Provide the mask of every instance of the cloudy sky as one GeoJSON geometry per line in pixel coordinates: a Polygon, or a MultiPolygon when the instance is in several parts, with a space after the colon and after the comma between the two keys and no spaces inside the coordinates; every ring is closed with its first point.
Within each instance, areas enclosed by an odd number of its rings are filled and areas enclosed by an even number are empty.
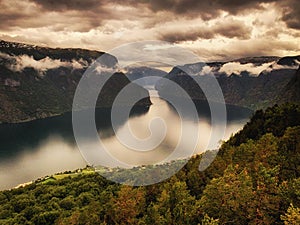
{"type": "Polygon", "coordinates": [[[209,1],[191,0],[101,0],[0,0],[0,39],[53,47],[77,47],[107,51],[122,44],[136,41],[151,40],[159,40],[171,42],[190,49],[206,61],[225,60],[248,56],[274,55],[279,56],[300,54],[300,7],[299,0],[213,0],[209,1]]]}

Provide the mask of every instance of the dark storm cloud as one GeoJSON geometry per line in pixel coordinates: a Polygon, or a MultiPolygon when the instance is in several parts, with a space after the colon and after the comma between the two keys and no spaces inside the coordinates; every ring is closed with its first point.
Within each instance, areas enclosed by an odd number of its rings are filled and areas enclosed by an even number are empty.
{"type": "MultiPolygon", "coordinates": [[[[286,23],[288,27],[296,29],[300,29],[300,7],[299,0],[234,0],[213,0],[209,1],[193,0],[176,0],[178,1],[168,0],[164,1],[160,0],[147,1],[150,8],[154,11],[167,11],[172,12],[176,14],[183,15],[187,17],[200,17],[205,20],[215,18],[219,15],[221,11],[225,11],[233,15],[248,12],[253,9],[263,9],[262,3],[275,3],[278,9],[280,10],[284,9],[282,20],[286,23]]],[[[140,0],[144,3],[146,1],[140,0]]]]}
{"type": "Polygon", "coordinates": [[[299,0],[285,0],[287,1],[282,1],[281,5],[283,6],[284,10],[282,20],[286,22],[287,26],[294,29],[300,29],[300,4],[299,0]]]}
{"type": "Polygon", "coordinates": [[[220,24],[215,27],[214,31],[215,33],[225,37],[232,38],[237,37],[235,38],[242,39],[246,39],[250,38],[252,29],[251,28],[246,26],[244,23],[237,21],[232,21],[234,22],[230,22],[227,24],[220,24]]]}
{"type": "Polygon", "coordinates": [[[112,4],[136,6],[140,3],[154,11],[167,11],[172,13],[189,17],[200,17],[205,20],[209,20],[218,16],[222,10],[234,15],[253,9],[257,9],[262,8],[261,3],[275,3],[279,9],[283,8],[284,10],[282,19],[284,20],[289,28],[300,29],[300,7],[299,0],[226,0],[212,0],[208,1],[196,0],[125,0],[114,0],[110,1],[106,0],[59,0],[61,1],[53,0],[29,0],[41,6],[47,10],[59,11],[74,10],[80,11],[91,10],[98,10],[103,11],[102,6],[108,3],[112,4]]]}
{"type": "Polygon", "coordinates": [[[219,11],[215,9],[215,5],[213,1],[185,0],[174,1],[170,0],[163,1],[159,0],[152,0],[154,1],[150,1],[150,8],[154,11],[170,11],[176,14],[185,14],[185,16],[195,16],[195,13],[200,17],[206,20],[216,17],[219,15],[219,11]]]}
{"type": "Polygon", "coordinates": [[[53,0],[29,0],[43,7],[44,9],[56,11],[76,10],[80,11],[85,10],[91,10],[100,9],[104,5],[108,4],[123,5],[127,5],[136,7],[138,4],[142,4],[147,7],[154,11],[167,11],[186,16],[194,16],[201,17],[208,20],[214,18],[218,16],[221,10],[226,11],[232,14],[236,14],[242,11],[249,9],[257,8],[261,8],[260,3],[265,3],[276,2],[280,0],[212,0],[208,1],[194,0],[129,0],[84,0],[59,0],[61,1],[53,0]]]}
{"type": "MultiPolygon", "coordinates": [[[[123,17],[116,16],[116,11],[114,6],[130,6],[141,10],[148,9],[149,13],[148,17],[156,17],[155,12],[166,12],[166,16],[163,21],[174,21],[174,17],[186,17],[201,18],[205,20],[209,20],[218,17],[223,10],[232,15],[236,15],[240,13],[251,13],[253,9],[263,8],[262,3],[275,3],[278,10],[283,12],[282,19],[289,28],[300,29],[300,7],[299,0],[222,0],[212,0],[208,1],[196,0],[111,0],[25,0],[24,3],[31,3],[38,10],[31,14],[28,14],[28,7],[22,8],[15,8],[15,2],[8,3],[11,9],[7,11],[5,7],[0,8],[1,29],[9,29],[14,26],[25,27],[33,27],[42,26],[44,22],[47,26],[47,20],[41,21],[35,21],[39,16],[49,12],[55,12],[63,14],[70,12],[75,12],[68,18],[75,17],[82,18],[82,22],[78,21],[78,23],[75,27],[75,31],[85,31],[101,25],[102,21],[113,19],[117,20],[131,15],[130,11],[126,12],[123,17]]],[[[202,34],[197,35],[210,37],[209,31],[202,34]]],[[[238,37],[234,32],[231,36],[230,33],[226,37],[238,37]]],[[[3,2],[10,2],[0,0],[1,7],[3,2]]],[[[178,35],[178,39],[184,35],[178,35]]],[[[195,36],[193,34],[185,36],[195,36]]],[[[183,36],[181,39],[185,39],[183,36]]]]}
{"type": "Polygon", "coordinates": [[[59,31],[69,31],[86,32],[101,25],[103,20],[111,18],[110,12],[104,9],[99,5],[99,1],[95,0],[80,1],[76,0],[61,1],[31,0],[17,1],[15,2],[7,0],[0,0],[0,29],[5,31],[14,30],[17,28],[28,28],[51,27],[52,30],[59,31]],[[91,8],[91,11],[86,9],[91,8]]]}
{"type": "Polygon", "coordinates": [[[232,14],[237,14],[241,11],[257,8],[257,9],[262,8],[261,4],[263,3],[267,3],[278,2],[281,0],[215,0],[217,3],[219,9],[226,11],[232,14]]]}
{"type": "Polygon", "coordinates": [[[177,43],[185,41],[195,41],[200,38],[209,39],[213,38],[214,36],[213,32],[206,30],[205,31],[201,29],[200,30],[196,30],[180,31],[175,31],[167,32],[160,34],[159,39],[170,42],[175,43],[177,43]]]}
{"type": "Polygon", "coordinates": [[[218,16],[221,10],[226,11],[232,14],[236,14],[242,11],[257,8],[261,8],[261,3],[267,3],[279,1],[280,0],[213,0],[209,1],[193,0],[176,0],[178,1],[168,0],[164,1],[158,0],[151,0],[153,1],[148,1],[152,10],[157,11],[171,11],[178,14],[185,14],[185,16],[199,16],[205,19],[210,19],[218,16]]]}
{"type": "Polygon", "coordinates": [[[1,21],[0,25],[0,29],[1,29],[5,30],[10,28],[10,27],[18,25],[20,22],[25,20],[28,16],[23,14],[19,12],[5,12],[3,9],[3,12],[0,8],[0,21],[1,21]]]}
{"type": "Polygon", "coordinates": [[[35,16],[34,12],[33,15],[28,15],[32,12],[29,13],[27,9],[25,13],[24,7],[24,3],[23,5],[22,2],[18,4],[14,4],[14,2],[4,1],[5,0],[0,0],[0,21],[1,21],[0,25],[0,29],[3,30],[8,30],[12,27],[22,23],[22,21],[26,21],[29,18],[33,16],[35,16]]]}
{"type": "Polygon", "coordinates": [[[180,30],[161,33],[159,36],[160,39],[166,41],[178,43],[178,42],[189,41],[195,41],[198,39],[211,39],[217,36],[221,36],[229,38],[247,39],[250,38],[251,32],[251,28],[246,26],[245,25],[245,24],[239,21],[228,21],[228,23],[219,23],[214,26],[209,28],[208,27],[196,28],[198,29],[193,28],[193,27],[187,30],[180,30]]]}
{"type": "Polygon", "coordinates": [[[78,10],[79,11],[84,10],[88,10],[97,8],[102,5],[102,1],[96,0],[29,0],[33,2],[34,2],[38,5],[43,7],[45,9],[55,11],[78,10]]]}

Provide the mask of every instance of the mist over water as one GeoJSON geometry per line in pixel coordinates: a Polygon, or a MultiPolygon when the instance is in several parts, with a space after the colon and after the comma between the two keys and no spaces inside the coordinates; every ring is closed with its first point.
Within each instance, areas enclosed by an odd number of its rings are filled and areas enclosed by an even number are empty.
{"type": "MultiPolygon", "coordinates": [[[[86,163],[76,145],[73,135],[71,120],[71,113],[62,116],[40,120],[19,124],[6,124],[0,125],[0,139],[1,143],[0,154],[0,189],[6,189],[14,187],[21,183],[28,182],[44,176],[53,174],[59,172],[85,167],[86,163]]],[[[161,128],[161,124],[151,121],[156,118],[161,118],[166,128],[166,135],[158,146],[151,150],[147,151],[139,151],[131,149],[120,143],[111,126],[109,110],[96,110],[96,118],[97,128],[102,141],[105,146],[115,158],[132,166],[150,164],[161,162],[174,150],[179,141],[182,123],[194,130],[195,127],[199,129],[197,145],[195,149],[195,153],[200,153],[208,149],[217,149],[221,141],[211,136],[211,129],[210,118],[198,108],[199,112],[199,121],[195,123],[189,120],[188,116],[184,118],[180,118],[175,110],[165,101],[154,94],[151,98],[152,104],[149,109],[136,109],[132,112],[132,116],[126,121],[121,121],[116,131],[118,135],[125,137],[129,135],[125,129],[125,125],[129,125],[132,132],[137,138],[144,139],[150,136],[149,124],[151,123],[153,134],[155,138],[151,141],[156,141],[161,139],[160,135],[155,136],[161,128]]],[[[237,113],[241,108],[236,107],[232,110],[232,114],[237,116],[231,116],[228,121],[224,140],[226,140],[234,133],[241,129],[248,120],[250,113],[237,113]]],[[[174,155],[172,159],[183,158],[187,157],[187,148],[194,147],[189,144],[193,141],[186,139],[182,140],[184,144],[179,154],[174,155]]],[[[91,146],[99,144],[95,141],[91,141],[91,146]]],[[[154,145],[149,142],[149,147],[154,145]]]]}

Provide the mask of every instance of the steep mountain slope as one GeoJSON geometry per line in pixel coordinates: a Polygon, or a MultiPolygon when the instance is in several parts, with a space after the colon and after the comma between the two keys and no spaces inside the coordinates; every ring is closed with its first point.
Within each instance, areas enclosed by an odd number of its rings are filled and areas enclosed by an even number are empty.
{"type": "Polygon", "coordinates": [[[300,96],[300,65],[297,71],[294,76],[286,86],[279,97],[279,101],[282,102],[283,102],[286,100],[290,101],[291,102],[299,102],[300,96]]]}
{"type": "MultiPolygon", "coordinates": [[[[272,61],[277,57],[266,57],[246,58],[224,63],[210,63],[206,64],[202,63],[192,64],[176,67],[165,77],[180,85],[194,100],[204,100],[206,99],[202,91],[192,77],[198,82],[207,85],[206,80],[211,76],[215,76],[223,92],[226,103],[246,107],[250,109],[254,109],[265,108],[276,103],[291,102],[300,102],[299,95],[289,96],[293,94],[282,95],[283,92],[292,93],[296,93],[297,87],[292,83],[295,83],[295,73],[300,63],[299,56],[287,57],[282,58],[277,61],[272,61]]],[[[176,95],[176,90],[172,93],[166,93],[163,91],[169,89],[164,82],[160,82],[156,87],[161,94],[176,95]]]]}
{"type": "MultiPolygon", "coordinates": [[[[55,49],[2,41],[0,43],[0,122],[17,122],[46,117],[63,113],[71,110],[73,98],[78,83],[85,71],[98,57],[102,56],[101,65],[95,69],[104,76],[103,70],[113,70],[117,63],[117,59],[113,56],[101,52],[78,49],[55,49]]],[[[108,80],[100,97],[97,106],[100,107],[110,107],[117,93],[130,82],[123,73],[117,73],[108,80]]],[[[140,93],[147,91],[137,85],[133,86],[135,92],[140,93]]],[[[138,104],[150,104],[150,99],[143,100],[138,104]]]]}

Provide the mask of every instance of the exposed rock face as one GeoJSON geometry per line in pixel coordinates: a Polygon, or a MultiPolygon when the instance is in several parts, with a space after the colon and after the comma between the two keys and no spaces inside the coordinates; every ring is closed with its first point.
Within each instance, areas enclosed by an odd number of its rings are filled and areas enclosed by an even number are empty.
{"type": "MultiPolygon", "coordinates": [[[[85,71],[98,57],[102,56],[100,69],[108,69],[115,68],[118,60],[113,56],[102,52],[79,49],[59,49],[45,48],[36,46],[0,41],[0,122],[19,122],[61,114],[71,110],[74,95],[77,85],[85,71]]],[[[102,101],[98,101],[97,107],[110,107],[117,92],[130,83],[129,79],[119,74],[108,80],[103,91],[102,101]]],[[[136,85],[132,87],[136,93],[146,92],[146,90],[136,85]]],[[[151,104],[149,98],[139,101],[139,105],[147,105],[151,104]]]]}

